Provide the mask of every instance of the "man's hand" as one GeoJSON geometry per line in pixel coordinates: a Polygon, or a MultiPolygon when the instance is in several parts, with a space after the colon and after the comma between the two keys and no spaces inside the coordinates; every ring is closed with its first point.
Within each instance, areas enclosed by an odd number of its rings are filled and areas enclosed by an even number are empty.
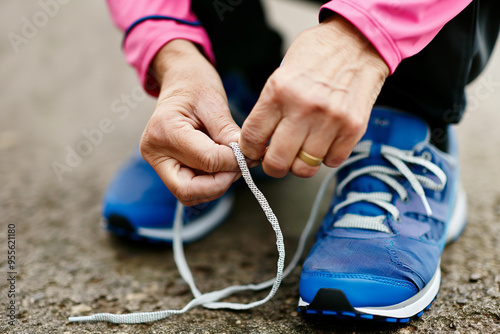
{"type": "Polygon", "coordinates": [[[156,108],[143,134],[140,147],[143,156],[152,166],[169,189],[184,205],[192,205],[219,198],[240,175],[239,169],[232,150],[226,145],[230,142],[238,142],[240,130],[231,117],[226,96],[220,79],[214,67],[209,63],[192,43],[184,40],[174,40],[162,48],[153,61],[152,65],[155,72],[160,74],[158,79],[161,85],[161,90],[156,108]]]}
{"type": "Polygon", "coordinates": [[[313,156],[324,159],[324,164],[330,167],[337,167],[349,156],[353,148],[365,132],[372,107],[389,72],[388,67],[378,53],[353,25],[338,15],[332,15],[322,23],[301,33],[292,44],[285,57],[283,65],[273,73],[267,82],[256,105],[243,125],[241,135],[240,144],[242,151],[248,158],[256,160],[263,159],[263,169],[269,175],[275,177],[284,177],[290,170],[295,176],[310,177],[317,173],[319,166],[308,165],[297,157],[301,149],[313,156]]]}

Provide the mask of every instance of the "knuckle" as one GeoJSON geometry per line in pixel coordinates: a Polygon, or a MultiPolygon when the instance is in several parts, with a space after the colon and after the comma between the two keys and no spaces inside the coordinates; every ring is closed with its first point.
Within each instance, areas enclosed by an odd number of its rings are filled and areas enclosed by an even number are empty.
{"type": "Polygon", "coordinates": [[[336,152],[333,154],[329,154],[325,159],[323,162],[327,167],[331,167],[332,168],[340,166],[345,160],[349,157],[350,151],[348,152],[336,152]]]}
{"type": "Polygon", "coordinates": [[[173,192],[176,198],[184,205],[191,205],[191,204],[193,201],[193,195],[188,191],[189,190],[185,187],[178,186],[173,192]]]}
{"type": "Polygon", "coordinates": [[[345,112],[341,109],[337,108],[328,107],[328,109],[324,116],[325,117],[325,121],[329,123],[336,123],[342,120],[344,113],[345,112]]]}
{"type": "Polygon", "coordinates": [[[152,167],[156,170],[157,170],[159,164],[163,161],[162,157],[158,155],[158,152],[149,142],[142,139],[139,146],[139,151],[144,160],[152,167]]]}
{"type": "Polygon", "coordinates": [[[200,158],[200,162],[204,172],[209,173],[214,173],[219,171],[217,159],[214,155],[207,151],[202,154],[200,158]]]}
{"type": "Polygon", "coordinates": [[[280,159],[273,156],[267,157],[267,155],[264,159],[263,164],[263,168],[266,174],[267,174],[274,177],[284,177],[288,173],[289,169],[286,163],[280,159]]]}
{"type": "Polygon", "coordinates": [[[238,137],[240,132],[238,128],[234,124],[227,122],[221,121],[219,126],[218,127],[220,136],[224,138],[227,138],[233,140],[237,140],[238,137]]]}
{"type": "Polygon", "coordinates": [[[321,119],[327,122],[336,122],[341,120],[345,115],[345,111],[341,108],[332,105],[331,100],[329,95],[321,92],[315,91],[310,92],[304,92],[296,94],[297,104],[302,108],[303,112],[307,117],[312,116],[321,117],[321,119]]]}
{"type": "Polygon", "coordinates": [[[147,137],[146,130],[145,130],[142,135],[139,144],[139,149],[142,156],[144,157],[151,154],[151,146],[147,137]]]}
{"type": "Polygon", "coordinates": [[[331,110],[331,89],[325,84],[320,82],[316,82],[307,90],[302,93],[304,97],[304,102],[307,103],[308,107],[314,110],[323,112],[327,112],[331,110]]]}
{"type": "Polygon", "coordinates": [[[164,127],[162,120],[157,117],[153,116],[148,123],[144,132],[143,137],[143,141],[150,144],[154,146],[158,146],[163,144],[166,140],[167,134],[164,127]]]}
{"type": "Polygon", "coordinates": [[[338,162],[338,161],[333,158],[328,158],[323,161],[323,163],[324,165],[330,168],[335,168],[340,166],[342,164],[338,162]]]}
{"type": "Polygon", "coordinates": [[[240,144],[242,152],[246,157],[252,160],[258,160],[262,158],[262,154],[261,154],[255,149],[256,145],[260,145],[262,141],[257,130],[258,129],[253,129],[253,126],[243,127],[241,134],[240,144]]]}
{"type": "Polygon", "coordinates": [[[297,164],[294,164],[291,171],[293,175],[303,178],[309,178],[314,176],[319,168],[319,167],[316,168],[308,166],[304,166],[302,167],[297,164]]]}
{"type": "Polygon", "coordinates": [[[361,134],[360,133],[364,131],[366,126],[365,121],[360,117],[352,116],[348,118],[349,119],[345,122],[344,129],[344,130],[347,136],[357,137],[361,134]]]}
{"type": "Polygon", "coordinates": [[[188,207],[195,205],[197,204],[189,201],[184,201],[180,199],[177,200],[183,205],[183,206],[188,207]]]}
{"type": "Polygon", "coordinates": [[[318,113],[323,113],[327,110],[323,104],[317,98],[314,94],[299,93],[294,95],[296,95],[295,102],[297,106],[299,106],[303,114],[307,116],[318,113]]]}
{"type": "Polygon", "coordinates": [[[243,127],[242,129],[241,136],[241,140],[247,144],[252,144],[259,143],[261,140],[260,131],[259,133],[258,128],[255,123],[251,122],[247,122],[243,127]]]}
{"type": "Polygon", "coordinates": [[[290,88],[290,83],[284,72],[278,69],[278,70],[273,73],[269,78],[266,86],[270,89],[275,96],[281,96],[286,95],[290,88]]]}
{"type": "Polygon", "coordinates": [[[336,157],[332,157],[332,158],[327,159],[323,162],[327,167],[334,168],[338,167],[343,163],[344,159],[340,159],[336,157]]]}
{"type": "Polygon", "coordinates": [[[309,100],[310,107],[314,110],[320,111],[324,113],[330,114],[330,107],[328,101],[327,96],[326,96],[322,94],[315,94],[310,97],[310,102],[309,100]]]}
{"type": "Polygon", "coordinates": [[[143,140],[142,139],[139,146],[139,150],[141,155],[147,162],[151,164],[151,162],[149,162],[153,160],[153,154],[151,148],[148,143],[143,140]]]}

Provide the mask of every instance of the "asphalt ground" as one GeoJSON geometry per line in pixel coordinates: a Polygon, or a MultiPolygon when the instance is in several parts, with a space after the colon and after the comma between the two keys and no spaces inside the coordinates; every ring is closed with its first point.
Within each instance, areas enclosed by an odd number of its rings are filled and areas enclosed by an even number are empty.
{"type": "MultiPolygon", "coordinates": [[[[325,333],[445,333],[500,333],[500,134],[500,53],[496,52],[485,72],[468,90],[470,104],[468,112],[458,129],[461,151],[463,183],[469,195],[469,224],[461,238],[445,250],[442,259],[443,278],[440,293],[433,305],[421,318],[401,327],[364,323],[307,320],[297,313],[299,267],[284,281],[276,297],[265,305],[249,311],[213,311],[197,308],[184,315],[149,324],[119,325],[104,323],[68,323],[67,316],[103,312],[122,313],[184,307],[192,296],[176,270],[170,247],[149,247],[127,243],[109,236],[99,225],[102,194],[114,172],[136,145],[156,101],[142,94],[135,73],[126,64],[120,48],[121,34],[111,23],[104,0],[68,1],[50,12],[35,0],[5,0],[0,3],[0,146],[0,269],[1,333],[325,333]],[[86,147],[87,156],[66,162],[68,152],[82,146],[87,133],[100,128],[103,137],[86,147]],[[15,267],[11,270],[8,261],[8,238],[15,241],[15,267]],[[16,320],[10,325],[8,306],[14,301],[16,320]],[[62,174],[53,171],[56,163],[66,166],[62,174]],[[113,112],[113,106],[124,107],[120,113],[113,112]],[[8,297],[13,284],[16,296],[8,297]]],[[[186,254],[200,289],[210,291],[234,284],[257,282],[274,276],[276,261],[275,239],[272,231],[248,190],[240,186],[235,207],[227,222],[205,239],[186,247],[186,254]]],[[[288,254],[292,254],[324,171],[318,176],[308,181],[292,177],[261,184],[283,227],[288,254]]],[[[315,24],[316,14],[313,6],[274,0],[266,2],[272,22],[285,34],[287,43],[302,29],[315,24]]],[[[229,300],[247,302],[266,296],[266,292],[254,294],[244,293],[229,300]]]]}

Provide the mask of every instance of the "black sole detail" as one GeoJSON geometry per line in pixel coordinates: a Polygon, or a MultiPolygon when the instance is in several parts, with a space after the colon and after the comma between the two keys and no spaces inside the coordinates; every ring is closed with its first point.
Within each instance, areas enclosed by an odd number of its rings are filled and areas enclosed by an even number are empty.
{"type": "Polygon", "coordinates": [[[312,302],[306,306],[299,306],[298,311],[302,313],[307,318],[313,318],[317,319],[324,318],[344,319],[356,321],[373,321],[387,323],[402,324],[406,324],[412,319],[417,319],[421,317],[425,311],[429,310],[436,297],[432,301],[425,309],[410,317],[404,318],[394,318],[362,313],[356,311],[352,306],[345,295],[342,290],[335,289],[321,288],[317,293],[312,302]]]}
{"type": "Polygon", "coordinates": [[[161,245],[170,245],[173,243],[167,240],[163,240],[147,237],[142,236],[137,234],[135,228],[129,228],[125,225],[126,227],[115,224],[110,223],[108,220],[104,219],[104,228],[115,236],[122,239],[130,240],[134,242],[146,244],[161,245]]]}
{"type": "Polygon", "coordinates": [[[112,214],[106,220],[108,226],[113,228],[117,228],[125,231],[135,233],[135,229],[128,219],[120,215],[112,214]]]}
{"type": "Polygon", "coordinates": [[[328,311],[335,311],[356,312],[342,290],[329,288],[322,288],[317,292],[315,297],[308,307],[311,309],[318,309],[328,311]]]}

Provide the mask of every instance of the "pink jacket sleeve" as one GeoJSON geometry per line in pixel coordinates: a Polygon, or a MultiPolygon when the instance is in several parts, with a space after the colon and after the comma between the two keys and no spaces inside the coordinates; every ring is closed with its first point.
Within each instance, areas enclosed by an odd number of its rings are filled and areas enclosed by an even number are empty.
{"type": "Polygon", "coordinates": [[[473,0],[405,0],[401,1],[389,0],[333,0],[322,6],[320,13],[320,20],[324,18],[332,11],[341,15],[357,27],[361,32],[374,46],[384,59],[393,73],[401,61],[419,52],[434,38],[444,25],[466,8],[473,0]]]}
{"type": "MultiPolygon", "coordinates": [[[[179,23],[173,20],[162,19],[146,20],[134,26],[129,32],[124,41],[124,50],[127,62],[135,67],[142,83],[148,93],[154,96],[158,95],[158,86],[155,79],[148,74],[148,69],[153,58],[163,45],[174,39],[186,39],[199,45],[209,60],[215,62],[209,38],[205,30],[200,25],[196,26],[179,23]]],[[[107,0],[108,5],[114,22],[124,32],[139,20],[149,16],[166,16],[190,22],[197,22],[196,16],[191,12],[191,0],[107,0]]]]}
{"type": "MultiPolygon", "coordinates": [[[[320,20],[332,12],[338,13],[354,24],[374,46],[382,56],[393,73],[402,60],[419,52],[431,41],[444,25],[464,9],[473,0],[405,0],[401,1],[389,0],[332,0],[321,7],[320,20]]],[[[202,27],[179,23],[173,20],[146,20],[134,26],[125,39],[124,48],[127,61],[135,67],[143,85],[148,93],[158,96],[158,88],[154,79],[148,73],[149,64],[161,47],[173,39],[186,39],[199,45],[207,57],[214,63],[215,61],[208,35],[202,27]]],[[[114,21],[124,32],[139,20],[152,15],[167,16],[190,22],[198,21],[196,16],[191,12],[191,0],[107,0],[114,21]]]]}

